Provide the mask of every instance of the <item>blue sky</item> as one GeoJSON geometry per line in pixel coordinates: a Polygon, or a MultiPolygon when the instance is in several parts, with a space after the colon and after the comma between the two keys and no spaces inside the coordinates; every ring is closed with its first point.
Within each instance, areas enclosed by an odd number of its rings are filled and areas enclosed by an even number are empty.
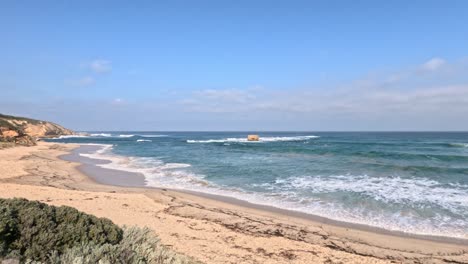
{"type": "Polygon", "coordinates": [[[76,130],[468,130],[468,2],[463,1],[68,1],[1,1],[0,6],[0,112],[54,121],[76,130]]]}

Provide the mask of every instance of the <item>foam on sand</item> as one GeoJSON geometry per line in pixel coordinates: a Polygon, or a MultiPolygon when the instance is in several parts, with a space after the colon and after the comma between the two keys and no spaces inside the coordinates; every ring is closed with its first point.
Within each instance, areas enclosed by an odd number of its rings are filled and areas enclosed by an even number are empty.
{"type": "Polygon", "coordinates": [[[94,144],[102,147],[93,153],[81,153],[78,155],[93,159],[110,161],[110,163],[95,165],[104,168],[126,171],[144,174],[148,186],[184,189],[189,189],[191,188],[188,186],[199,185],[207,186],[208,182],[204,181],[202,176],[193,173],[184,169],[191,167],[191,164],[179,163],[165,163],[157,158],[149,157],[127,157],[113,154],[112,151],[113,145],[99,144],[94,144]]]}

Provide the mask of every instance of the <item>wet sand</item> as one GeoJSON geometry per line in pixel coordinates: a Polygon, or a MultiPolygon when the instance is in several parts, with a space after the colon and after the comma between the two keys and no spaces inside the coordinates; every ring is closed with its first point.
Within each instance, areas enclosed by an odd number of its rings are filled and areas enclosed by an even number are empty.
{"type": "Polygon", "coordinates": [[[93,153],[102,147],[91,145],[81,145],[74,149],[67,154],[61,156],[58,158],[68,161],[79,163],[77,167],[78,170],[98,183],[109,185],[127,187],[145,187],[146,183],[144,175],[139,173],[103,168],[95,166],[101,164],[107,164],[111,161],[105,160],[92,159],[84,156],[80,156],[80,154],[88,154],[93,153]]]}
{"type": "Polygon", "coordinates": [[[68,205],[89,213],[108,218],[119,224],[145,226],[152,228],[160,237],[163,243],[172,247],[177,251],[187,254],[207,263],[445,263],[468,263],[468,245],[465,240],[411,236],[338,223],[295,212],[260,206],[234,199],[216,196],[153,188],[144,188],[144,177],[140,174],[135,174],[96,167],[96,162],[103,162],[75,156],[80,151],[94,151],[90,149],[76,149],[78,145],[42,143],[35,147],[22,147],[0,150],[0,197],[22,197],[41,201],[56,205],[68,205]]]}

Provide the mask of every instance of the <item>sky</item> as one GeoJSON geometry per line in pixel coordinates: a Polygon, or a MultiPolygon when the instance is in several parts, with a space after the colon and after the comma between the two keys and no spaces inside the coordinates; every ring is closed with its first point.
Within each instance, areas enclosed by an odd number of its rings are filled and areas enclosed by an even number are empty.
{"type": "Polygon", "coordinates": [[[121,130],[146,131],[342,131],[451,131],[468,130],[468,1],[334,1],[202,1],[6,1],[0,1],[0,113],[17,115],[52,121],[78,131],[121,130]]]}

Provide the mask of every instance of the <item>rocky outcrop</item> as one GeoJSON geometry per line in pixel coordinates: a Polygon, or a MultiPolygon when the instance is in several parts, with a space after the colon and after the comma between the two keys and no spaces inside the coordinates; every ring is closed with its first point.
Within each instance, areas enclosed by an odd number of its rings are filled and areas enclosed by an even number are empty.
{"type": "Polygon", "coordinates": [[[5,142],[14,143],[20,145],[24,145],[28,146],[35,145],[38,138],[46,138],[55,137],[63,135],[70,135],[74,134],[74,132],[59,125],[55,124],[51,122],[43,121],[27,118],[4,115],[0,114],[0,142],[5,142]]]}
{"type": "Polygon", "coordinates": [[[259,136],[257,135],[248,135],[247,140],[250,141],[259,141],[259,136]]]}
{"type": "Polygon", "coordinates": [[[31,146],[36,145],[36,139],[26,134],[21,130],[16,129],[3,126],[0,126],[0,143],[4,143],[0,147],[0,149],[4,147],[4,146],[13,146],[16,144],[26,146],[31,146]],[[5,143],[9,144],[5,145],[5,143]]]}
{"type": "Polygon", "coordinates": [[[38,124],[26,124],[26,125],[24,129],[25,133],[31,136],[36,137],[55,137],[63,135],[72,135],[75,133],[74,132],[59,125],[50,122],[46,122],[42,121],[38,124]]]}

